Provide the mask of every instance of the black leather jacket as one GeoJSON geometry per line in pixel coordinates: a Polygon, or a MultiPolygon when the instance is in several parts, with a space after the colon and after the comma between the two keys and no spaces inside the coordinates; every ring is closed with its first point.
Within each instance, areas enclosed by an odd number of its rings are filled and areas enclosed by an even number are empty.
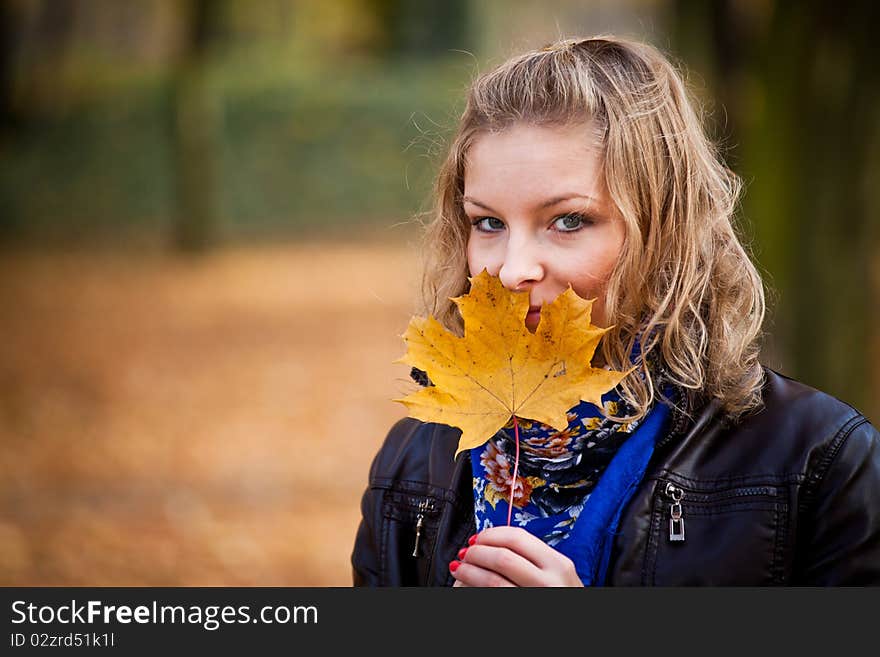
{"type": "MultiPolygon", "coordinates": [[[[606,585],[880,585],[880,434],[860,413],[837,399],[766,369],[763,410],[730,427],[712,403],[703,408],[686,431],[658,445],[642,483],[623,513],[612,552],[606,585]],[[680,496],[684,538],[679,537],[681,525],[670,525],[672,504],[680,496]]],[[[475,531],[471,464],[466,451],[453,461],[460,432],[444,425],[427,424],[407,418],[394,425],[373,463],[352,558],[354,585],[389,586],[448,586],[454,582],[447,566],[475,531]]]]}

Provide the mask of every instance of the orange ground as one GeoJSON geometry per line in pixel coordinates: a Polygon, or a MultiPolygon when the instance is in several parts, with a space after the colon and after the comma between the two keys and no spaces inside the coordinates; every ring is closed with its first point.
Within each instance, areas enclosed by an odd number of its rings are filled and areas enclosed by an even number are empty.
{"type": "Polygon", "coordinates": [[[200,258],[91,255],[4,255],[0,268],[0,438],[0,585],[208,585],[349,586],[350,555],[370,460],[392,422],[406,413],[390,399],[410,390],[406,367],[390,362],[403,353],[402,333],[410,314],[417,275],[414,253],[405,247],[298,245],[225,250],[200,258]]]}

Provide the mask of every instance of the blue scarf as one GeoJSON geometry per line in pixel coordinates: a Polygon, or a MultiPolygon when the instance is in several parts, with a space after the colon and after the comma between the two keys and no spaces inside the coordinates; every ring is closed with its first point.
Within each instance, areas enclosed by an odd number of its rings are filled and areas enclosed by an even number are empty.
{"type": "MultiPolygon", "coordinates": [[[[639,423],[619,423],[605,418],[594,404],[582,402],[568,412],[569,426],[561,433],[541,423],[518,420],[520,437],[520,466],[514,491],[514,508],[510,524],[524,528],[573,560],[583,585],[603,585],[612,545],[622,511],[641,482],[657,441],[665,434],[669,425],[670,408],[659,401],[639,423]]],[[[514,466],[515,437],[512,422],[483,445],[470,450],[477,531],[507,523],[511,480],[514,466]]],[[[603,407],[612,414],[629,410],[616,391],[612,390],[602,397],[603,407]]]]}

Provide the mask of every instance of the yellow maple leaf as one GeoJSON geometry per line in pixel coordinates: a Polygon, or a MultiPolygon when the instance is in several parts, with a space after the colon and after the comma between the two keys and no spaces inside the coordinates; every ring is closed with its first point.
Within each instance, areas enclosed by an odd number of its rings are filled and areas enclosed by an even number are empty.
{"type": "Polygon", "coordinates": [[[601,407],[601,395],[615,387],[628,373],[593,368],[590,362],[601,338],[608,330],[590,324],[592,301],[580,298],[570,287],[552,302],[543,305],[537,330],[531,333],[524,323],[529,307],[529,292],[511,292],[485,270],[471,280],[470,293],[454,298],[464,321],[464,334],[461,338],[448,331],[433,317],[412,317],[403,338],[407,346],[407,353],[397,361],[425,371],[432,384],[397,401],[407,406],[410,416],[426,422],[437,422],[460,428],[462,433],[456,453],[478,446],[490,438],[514,416],[541,422],[562,432],[568,425],[567,411],[583,400],[601,407]]]}

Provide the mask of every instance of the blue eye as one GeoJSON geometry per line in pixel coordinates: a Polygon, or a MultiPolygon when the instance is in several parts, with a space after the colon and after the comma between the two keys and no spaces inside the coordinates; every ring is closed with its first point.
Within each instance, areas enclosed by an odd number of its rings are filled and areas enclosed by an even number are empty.
{"type": "Polygon", "coordinates": [[[578,213],[570,213],[556,218],[554,221],[554,228],[561,232],[575,232],[591,222],[588,218],[578,213]]]}
{"type": "Polygon", "coordinates": [[[504,223],[500,220],[494,217],[481,217],[473,220],[473,226],[478,230],[484,232],[494,232],[505,229],[504,223]]]}

